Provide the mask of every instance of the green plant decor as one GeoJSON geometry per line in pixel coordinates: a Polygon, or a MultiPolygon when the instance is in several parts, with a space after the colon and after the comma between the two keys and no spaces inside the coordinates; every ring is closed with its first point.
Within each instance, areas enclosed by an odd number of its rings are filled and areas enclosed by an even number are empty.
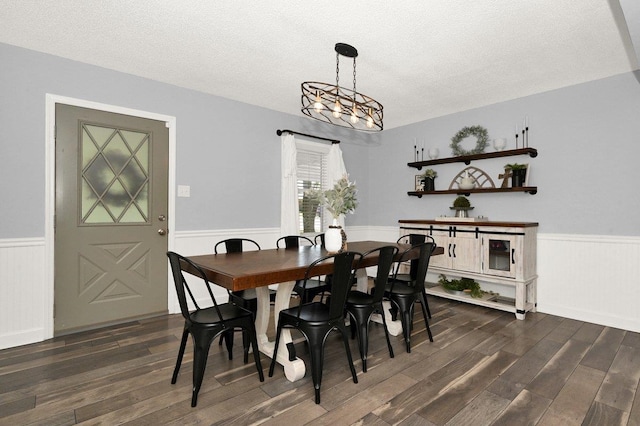
{"type": "Polygon", "coordinates": [[[512,164],[507,164],[505,165],[505,169],[509,169],[513,171],[518,170],[522,170],[526,169],[526,164],[522,164],[514,163],[512,164]]]}
{"type": "Polygon", "coordinates": [[[426,169],[422,176],[433,179],[437,177],[437,173],[435,170],[431,169],[426,169]]]}
{"type": "Polygon", "coordinates": [[[475,280],[467,278],[463,278],[455,280],[448,280],[446,276],[442,274],[440,274],[438,282],[444,289],[455,291],[459,291],[469,293],[471,297],[476,298],[481,298],[484,293],[481,289],[479,284],[475,280]]]}
{"type": "Polygon", "coordinates": [[[453,207],[456,208],[467,208],[471,207],[471,203],[470,202],[467,198],[463,196],[459,196],[454,200],[453,207]]]}
{"type": "Polygon", "coordinates": [[[349,182],[348,175],[345,175],[335,183],[334,188],[323,192],[322,203],[332,215],[334,219],[338,219],[340,215],[354,212],[358,204],[356,196],[357,194],[357,190],[355,182],[349,182]]]}

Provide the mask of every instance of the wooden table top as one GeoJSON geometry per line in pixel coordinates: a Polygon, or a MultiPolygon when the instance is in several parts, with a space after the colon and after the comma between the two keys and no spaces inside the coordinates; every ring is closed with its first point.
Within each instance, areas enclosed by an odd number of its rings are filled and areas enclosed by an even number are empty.
{"type": "MultiPolygon", "coordinates": [[[[190,259],[204,270],[209,281],[233,291],[241,290],[296,280],[303,279],[307,268],[313,261],[328,254],[326,250],[318,246],[303,246],[296,249],[271,249],[238,253],[189,256],[190,259]]],[[[364,253],[372,249],[386,245],[393,245],[399,247],[401,253],[411,246],[408,245],[377,241],[358,241],[348,243],[348,250],[364,253]]],[[[326,275],[332,272],[334,266],[330,263],[323,263],[316,268],[317,275],[326,275]]],[[[377,264],[377,257],[366,257],[361,267],[373,266],[377,264]]],[[[442,254],[444,250],[439,246],[432,255],[442,254]]],[[[185,272],[190,272],[187,266],[185,272]]]]}

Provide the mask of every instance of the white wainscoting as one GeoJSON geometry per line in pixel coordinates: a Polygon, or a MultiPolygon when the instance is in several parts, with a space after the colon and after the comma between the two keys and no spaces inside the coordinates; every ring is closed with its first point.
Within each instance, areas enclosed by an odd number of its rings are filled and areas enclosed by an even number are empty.
{"type": "MultiPolygon", "coordinates": [[[[640,300],[640,237],[634,237],[538,234],[538,311],[579,320],[640,332],[640,310],[637,305],[640,300]]],[[[0,239],[0,349],[32,343],[44,340],[50,319],[44,318],[46,298],[44,238],[0,239]]],[[[211,253],[216,242],[229,237],[245,237],[254,239],[265,249],[274,247],[276,239],[280,237],[278,228],[262,228],[258,229],[231,229],[208,231],[191,231],[175,232],[175,251],[187,255],[211,253]]],[[[399,227],[346,227],[349,240],[367,240],[396,241],[399,227]]],[[[179,312],[171,278],[168,283],[170,312],[179,312]]]]}
{"type": "Polygon", "coordinates": [[[587,235],[538,234],[538,311],[565,317],[633,331],[640,332],[640,237],[587,235]]]}
{"type": "Polygon", "coordinates": [[[17,346],[44,340],[46,335],[44,328],[45,324],[44,312],[45,294],[43,290],[45,265],[44,238],[26,238],[22,239],[0,239],[0,349],[17,346]]]}

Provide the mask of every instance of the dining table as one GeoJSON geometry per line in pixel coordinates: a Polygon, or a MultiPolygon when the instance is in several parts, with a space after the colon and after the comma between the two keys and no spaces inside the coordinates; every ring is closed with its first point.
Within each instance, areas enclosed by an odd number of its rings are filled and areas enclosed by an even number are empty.
{"type": "MultiPolygon", "coordinates": [[[[267,332],[271,315],[269,285],[278,284],[275,301],[273,320],[275,325],[280,311],[289,307],[292,292],[297,280],[304,279],[307,268],[314,261],[329,254],[321,245],[312,245],[292,248],[279,248],[231,253],[196,255],[187,257],[204,271],[209,281],[232,291],[237,291],[255,288],[257,296],[256,328],[258,348],[261,352],[270,357],[274,356],[274,342],[268,339],[267,332]]],[[[284,367],[285,376],[292,382],[301,379],[305,374],[305,365],[301,359],[291,356],[287,348],[292,342],[290,331],[285,329],[282,333],[280,349],[276,355],[276,361],[284,367]]],[[[400,254],[412,246],[393,242],[373,241],[355,241],[348,243],[347,250],[363,253],[376,248],[387,245],[397,246],[400,254]]],[[[368,279],[365,267],[377,266],[378,260],[376,255],[364,257],[358,264],[357,287],[359,291],[367,291],[368,279]]],[[[384,313],[389,331],[393,336],[402,333],[401,321],[392,321],[389,309],[384,308],[384,313]]],[[[312,269],[313,276],[329,275],[333,272],[332,262],[323,262],[312,269]]],[[[419,256],[419,250],[409,252],[408,261],[419,256]]],[[[431,255],[443,254],[444,250],[438,246],[431,255]]],[[[185,263],[181,265],[185,272],[190,272],[189,265],[185,263]]]]}

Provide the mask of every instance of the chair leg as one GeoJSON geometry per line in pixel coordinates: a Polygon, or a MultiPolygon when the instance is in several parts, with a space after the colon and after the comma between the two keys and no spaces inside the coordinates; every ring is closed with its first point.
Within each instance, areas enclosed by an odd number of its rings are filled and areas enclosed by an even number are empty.
{"type": "Polygon", "coordinates": [[[181,342],[177,359],[172,378],[171,384],[176,384],[177,378],[181,365],[189,333],[188,329],[185,327],[182,335],[181,342]]]}
{"type": "Polygon", "coordinates": [[[433,338],[432,333],[429,326],[428,319],[428,318],[432,317],[428,314],[428,305],[425,298],[424,294],[420,294],[421,300],[421,304],[426,328],[430,342],[433,342],[433,338]]]}
{"type": "MultiPolygon", "coordinates": [[[[283,328],[279,325],[278,324],[277,330],[274,347],[274,349],[268,375],[270,377],[274,376],[273,375],[274,370],[276,361],[277,360],[277,356],[282,329],[283,328]]],[[[277,322],[280,324],[281,322],[282,321],[277,322]]]]}
{"type": "Polygon", "coordinates": [[[368,322],[371,312],[368,308],[365,310],[354,307],[350,307],[349,313],[351,318],[351,325],[352,335],[354,329],[357,330],[358,343],[359,351],[362,363],[363,372],[367,372],[368,339],[368,322]]]}
{"type": "Polygon", "coordinates": [[[424,305],[426,308],[427,315],[430,320],[432,317],[430,310],[426,293],[426,292],[423,288],[422,295],[422,300],[424,300],[424,305]]]}
{"type": "Polygon", "coordinates": [[[339,325],[336,327],[342,335],[346,353],[350,368],[352,376],[353,382],[357,384],[358,383],[357,374],[354,366],[352,357],[348,341],[347,333],[346,329],[344,325],[339,325]]]}
{"type": "Polygon", "coordinates": [[[243,346],[243,361],[245,364],[248,363],[248,357],[250,341],[249,336],[249,331],[245,329],[242,330],[243,346]]]}
{"type": "Polygon", "coordinates": [[[193,386],[191,406],[194,407],[197,405],[197,398],[203,379],[206,366],[211,339],[207,334],[198,335],[197,332],[194,336],[194,350],[193,373],[193,386]]]}
{"type": "Polygon", "coordinates": [[[232,328],[224,332],[223,333],[226,346],[228,353],[228,359],[231,360],[233,359],[233,353],[234,333],[234,329],[232,328]]]}
{"type": "Polygon", "coordinates": [[[359,346],[362,362],[363,372],[367,372],[367,367],[368,345],[368,321],[364,321],[360,324],[359,331],[359,346]]]}
{"type": "Polygon", "coordinates": [[[410,340],[411,332],[411,325],[412,319],[411,310],[407,309],[401,312],[401,317],[403,328],[403,336],[405,341],[407,354],[411,352],[410,340]]]}
{"type": "Polygon", "coordinates": [[[411,353],[410,343],[411,329],[412,331],[413,306],[416,299],[405,297],[397,297],[391,300],[396,308],[399,314],[402,325],[403,333],[403,337],[405,341],[407,353],[411,353]]]}
{"type": "Polygon", "coordinates": [[[323,359],[324,347],[324,339],[320,338],[316,339],[310,338],[314,339],[309,342],[309,348],[312,377],[315,393],[315,403],[320,405],[320,390],[322,378],[323,359]]]}
{"type": "MultiPolygon", "coordinates": [[[[260,382],[264,382],[264,376],[261,362],[260,357],[256,335],[255,326],[252,320],[249,324],[251,328],[248,330],[247,335],[248,333],[247,339],[251,344],[253,349],[254,359],[259,376],[260,382]]],[[[244,353],[248,355],[247,351],[244,353]]]]}
{"type": "Polygon", "coordinates": [[[383,307],[381,304],[377,310],[381,315],[382,318],[385,335],[388,347],[390,358],[394,358],[394,355],[393,350],[390,339],[387,325],[386,320],[384,313],[383,307]]]}

